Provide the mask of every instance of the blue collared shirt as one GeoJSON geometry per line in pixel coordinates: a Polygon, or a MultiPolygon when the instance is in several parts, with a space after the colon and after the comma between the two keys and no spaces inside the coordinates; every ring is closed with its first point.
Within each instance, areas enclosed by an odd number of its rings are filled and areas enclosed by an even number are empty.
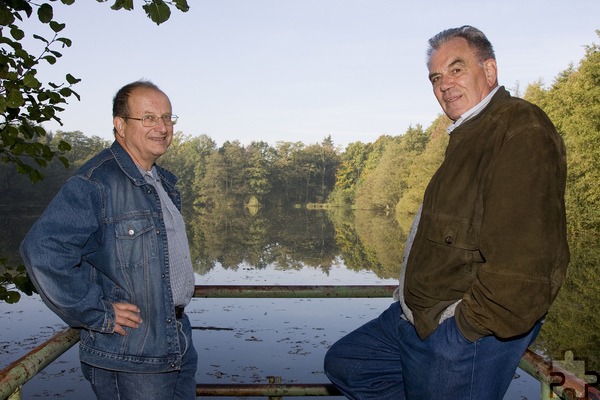
{"type": "Polygon", "coordinates": [[[151,171],[146,171],[139,166],[137,166],[147,182],[155,187],[159,196],[167,235],[169,259],[170,277],[173,296],[173,303],[177,306],[186,306],[190,301],[194,292],[194,285],[195,281],[187,237],[184,222],[181,214],[165,191],[154,166],[151,171]]]}

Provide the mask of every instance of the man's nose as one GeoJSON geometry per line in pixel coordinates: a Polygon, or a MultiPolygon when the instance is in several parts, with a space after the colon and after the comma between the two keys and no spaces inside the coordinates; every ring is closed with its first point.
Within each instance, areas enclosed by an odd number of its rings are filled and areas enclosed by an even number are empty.
{"type": "Polygon", "coordinates": [[[441,91],[445,91],[452,87],[454,83],[454,81],[451,77],[442,75],[440,78],[440,80],[439,87],[441,91]]]}
{"type": "Polygon", "coordinates": [[[163,117],[159,117],[155,126],[154,129],[161,132],[166,132],[168,127],[168,126],[163,117]]]}

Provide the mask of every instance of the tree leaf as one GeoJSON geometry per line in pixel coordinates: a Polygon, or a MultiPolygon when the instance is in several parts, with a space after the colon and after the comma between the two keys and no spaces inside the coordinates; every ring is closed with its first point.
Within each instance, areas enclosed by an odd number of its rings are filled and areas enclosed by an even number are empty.
{"type": "Polygon", "coordinates": [[[48,23],[52,21],[53,15],[53,9],[51,5],[47,3],[42,3],[38,9],[37,13],[39,21],[43,23],[48,23]]]}
{"type": "Polygon", "coordinates": [[[124,9],[130,11],[134,9],[133,0],[115,0],[115,2],[113,6],[111,6],[111,9],[116,10],[124,9]]]}
{"type": "Polygon", "coordinates": [[[11,32],[11,36],[16,40],[20,40],[24,38],[25,35],[23,31],[15,26],[12,26],[10,32],[11,32]]]}
{"type": "Polygon", "coordinates": [[[0,26],[7,26],[13,23],[14,23],[14,16],[9,10],[9,9],[2,7],[0,7],[0,26]]]}
{"type": "Polygon", "coordinates": [[[70,74],[67,74],[66,77],[67,82],[72,85],[77,83],[81,81],[81,79],[78,79],[74,77],[70,74]]]}
{"type": "Polygon", "coordinates": [[[14,89],[10,91],[9,92],[6,99],[7,107],[12,108],[18,108],[24,105],[24,101],[23,97],[21,93],[18,89],[14,89]]]}
{"type": "Polygon", "coordinates": [[[66,26],[67,25],[63,23],[59,23],[55,21],[50,21],[50,26],[52,30],[56,33],[57,33],[63,30],[66,26]]]}
{"type": "Polygon", "coordinates": [[[189,6],[186,0],[174,0],[174,1],[176,8],[183,12],[185,12],[189,11],[189,6]]]}
{"type": "Polygon", "coordinates": [[[34,73],[30,72],[23,77],[23,82],[27,88],[37,89],[40,88],[41,84],[36,78],[34,73]]]}
{"type": "Polygon", "coordinates": [[[5,294],[4,299],[7,303],[12,304],[17,303],[20,299],[20,293],[16,291],[7,291],[5,294]]]}
{"type": "Polygon", "coordinates": [[[61,151],[70,151],[72,148],[72,146],[67,142],[63,140],[61,140],[58,145],[58,149],[61,151]]]}
{"type": "Polygon", "coordinates": [[[150,19],[158,25],[166,21],[170,18],[171,12],[169,7],[164,1],[160,0],[152,0],[151,4],[144,4],[143,8],[150,19]]]}
{"type": "Polygon", "coordinates": [[[48,62],[48,63],[52,65],[56,63],[56,58],[52,56],[48,55],[46,56],[45,56],[42,58],[48,62]]]}
{"type": "Polygon", "coordinates": [[[61,38],[57,38],[56,41],[63,43],[63,47],[71,47],[72,45],[72,40],[68,38],[67,38],[59,37],[61,38]]]}

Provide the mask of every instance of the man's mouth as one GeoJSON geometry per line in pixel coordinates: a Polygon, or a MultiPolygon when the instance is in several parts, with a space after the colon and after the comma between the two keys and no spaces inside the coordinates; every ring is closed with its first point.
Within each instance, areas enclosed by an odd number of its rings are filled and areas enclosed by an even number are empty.
{"type": "Polygon", "coordinates": [[[445,103],[450,103],[456,100],[461,97],[458,95],[454,95],[450,96],[444,96],[443,99],[445,103]]]}

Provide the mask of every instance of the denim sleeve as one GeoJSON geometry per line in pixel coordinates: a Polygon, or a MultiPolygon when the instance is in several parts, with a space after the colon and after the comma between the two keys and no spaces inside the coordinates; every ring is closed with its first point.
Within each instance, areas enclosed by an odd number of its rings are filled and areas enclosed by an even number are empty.
{"type": "Polygon", "coordinates": [[[32,227],[21,244],[20,251],[30,278],[48,307],[70,326],[79,327],[110,333],[114,327],[114,311],[111,304],[103,300],[102,290],[93,280],[94,273],[90,264],[84,261],[87,256],[98,251],[102,236],[101,212],[102,202],[102,193],[98,185],[80,176],[76,176],[68,180],[32,227]]]}

